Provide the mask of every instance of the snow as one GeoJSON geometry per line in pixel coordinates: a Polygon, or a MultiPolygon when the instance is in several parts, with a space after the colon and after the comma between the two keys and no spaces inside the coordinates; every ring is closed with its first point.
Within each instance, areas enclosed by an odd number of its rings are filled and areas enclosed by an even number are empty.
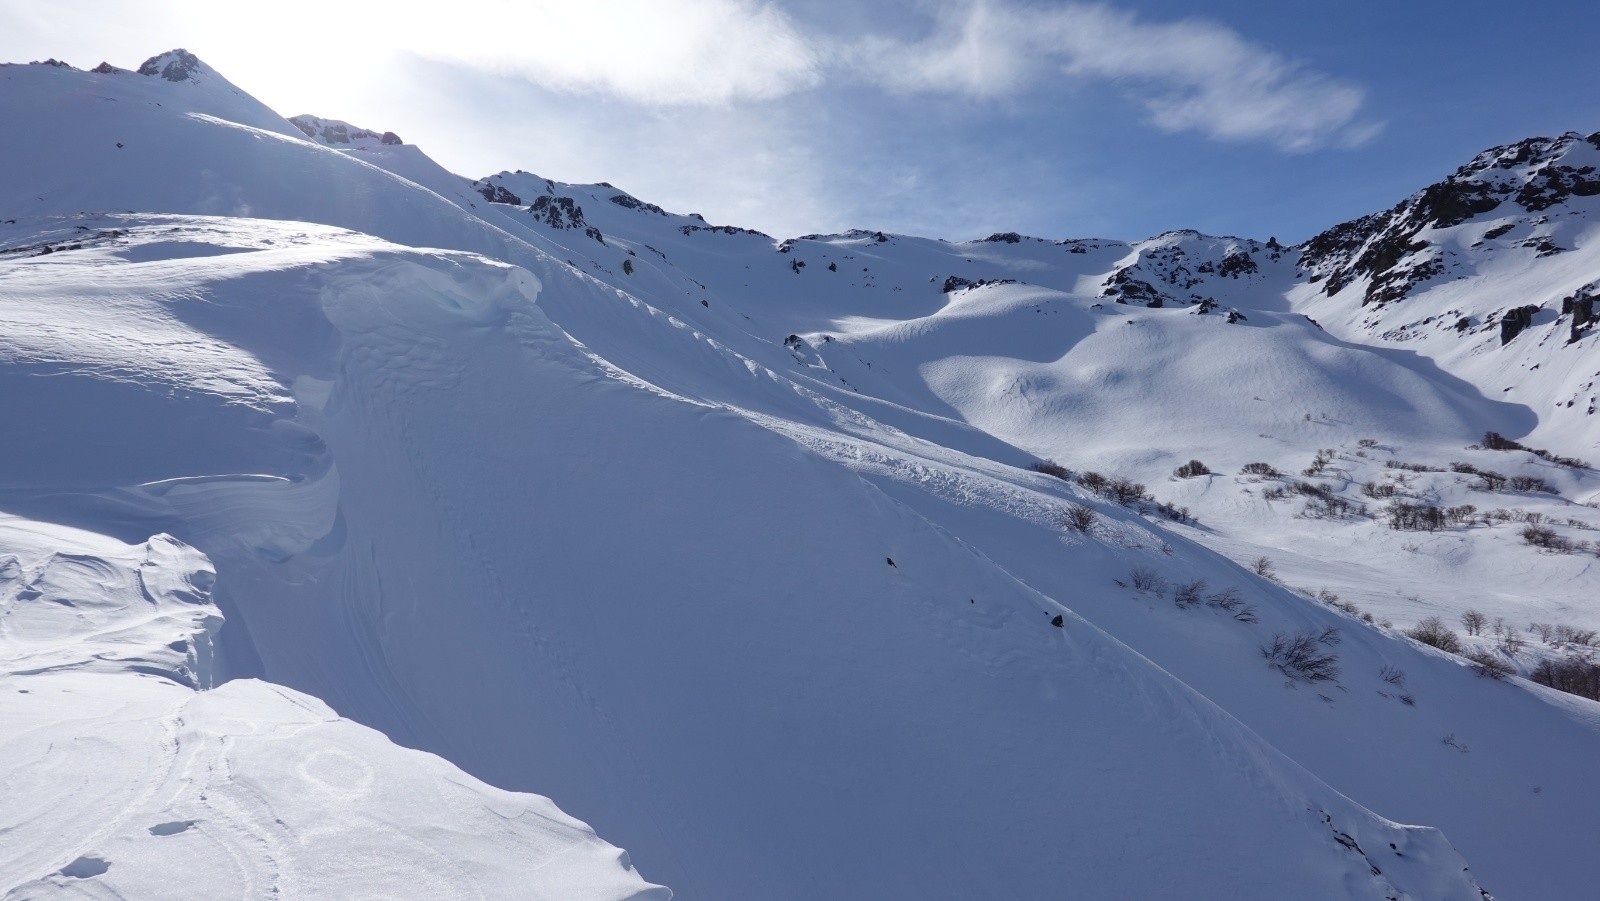
{"type": "Polygon", "coordinates": [[[130,546],[102,535],[6,515],[0,519],[0,772],[0,832],[0,883],[11,897],[382,897],[387,896],[636,899],[669,897],[638,878],[623,854],[544,798],[492,789],[435,756],[401,749],[375,731],[339,717],[315,698],[250,678],[211,687],[209,657],[221,618],[209,598],[216,572],[203,554],[164,534],[130,546]]]}
{"type": "MultiPolygon", "coordinates": [[[[1471,347],[1374,335],[1355,301],[1316,294],[1291,249],[1179,231],[1138,243],[997,238],[961,244],[867,231],[782,241],[647,207],[617,189],[508,172],[475,182],[448,173],[411,145],[322,145],[207,71],[196,81],[34,66],[2,68],[4,109],[37,131],[0,164],[0,413],[30,429],[0,452],[0,578],[7,579],[0,713],[20,724],[5,783],[78,824],[79,842],[36,819],[0,874],[31,893],[95,881],[139,897],[185,866],[211,894],[347,894],[346,878],[382,893],[664,898],[645,878],[691,897],[1481,897],[1581,897],[1600,875],[1587,843],[1600,706],[1522,682],[1480,679],[1461,662],[1290,589],[1327,590],[1399,625],[1475,607],[1493,616],[1594,625],[1592,556],[1539,554],[1507,524],[1397,533],[1375,518],[1306,516],[1304,496],[1265,497],[1299,478],[1360,504],[1363,483],[1390,481],[1427,503],[1509,506],[1593,524],[1594,474],[1515,452],[1465,449],[1490,429],[1563,454],[1595,456],[1583,427],[1549,424],[1547,407],[1487,387],[1510,371],[1484,331],[1471,347]],[[1136,478],[1196,515],[1188,524],[1149,518],[1026,467],[1039,458],[1136,478]],[[116,750],[116,777],[78,779],[95,804],[53,802],[35,742],[80,734],[116,750]],[[1261,658],[1274,636],[1327,630],[1342,673],[1336,684],[1296,682],[1261,658]],[[1131,570],[1237,593],[1249,617],[1130,586],[1131,570]],[[1452,462],[1547,479],[1558,494],[1485,495],[1452,462]],[[1087,534],[1060,525],[1075,502],[1099,514],[1087,534]],[[1216,474],[1175,480],[1172,467],[1194,457],[1216,474]],[[1238,473],[1259,459],[1291,475],[1272,480],[1238,473]],[[1323,447],[1337,451],[1318,476],[1296,476],[1323,447]],[[1239,565],[1267,553],[1281,585],[1239,565]],[[359,860],[348,870],[317,863],[332,848],[359,860]]],[[[1425,292],[1393,308],[1480,305],[1511,282],[1570,291],[1583,257],[1528,252],[1504,273],[1489,261],[1448,300],[1425,292]]],[[[1578,376],[1577,353],[1561,350],[1516,389],[1547,399],[1578,376]]],[[[1543,323],[1537,319],[1510,365],[1530,367],[1543,323]]]]}

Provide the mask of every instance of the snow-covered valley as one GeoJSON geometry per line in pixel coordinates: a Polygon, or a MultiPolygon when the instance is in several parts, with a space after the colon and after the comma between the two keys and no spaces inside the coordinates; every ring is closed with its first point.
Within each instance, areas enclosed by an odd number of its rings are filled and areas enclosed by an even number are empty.
{"type": "Polygon", "coordinates": [[[867,231],[784,240],[667,211],[617,189],[507,171],[474,181],[448,172],[391,132],[269,110],[189,54],[174,50],[133,71],[36,64],[0,67],[0,108],[30,133],[0,149],[0,410],[14,430],[0,455],[0,889],[12,897],[396,897],[668,898],[832,898],[1560,898],[1593,893],[1600,703],[1548,685],[1556,663],[1581,683],[1599,630],[1600,368],[1592,299],[1600,290],[1600,136],[1569,135],[1490,152],[1416,198],[1297,246],[1176,231],[1141,242],[1000,236],[960,243],[867,231]],[[1437,615],[1455,632],[1468,610],[1485,618],[1453,655],[1403,634],[1437,615]]]}

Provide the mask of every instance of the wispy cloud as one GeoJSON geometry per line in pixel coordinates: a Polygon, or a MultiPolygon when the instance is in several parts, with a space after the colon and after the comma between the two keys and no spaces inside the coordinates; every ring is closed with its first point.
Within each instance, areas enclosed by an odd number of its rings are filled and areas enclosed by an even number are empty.
{"type": "Polygon", "coordinates": [[[1071,4],[1040,7],[1002,0],[976,0],[936,12],[933,32],[924,39],[907,42],[869,37],[844,53],[842,58],[859,73],[895,90],[962,94],[980,98],[1007,96],[1054,79],[1110,82],[1144,107],[1155,127],[1174,132],[1194,132],[1223,141],[1264,141],[1292,153],[1327,146],[1357,146],[1375,135],[1380,126],[1361,117],[1366,93],[1357,85],[1317,72],[1216,23],[1194,19],[1171,22],[1148,22],[1131,13],[1096,4],[1071,4]]]}
{"type": "Polygon", "coordinates": [[[815,49],[779,6],[757,0],[585,0],[581,3],[538,0],[452,0],[446,13],[431,7],[423,14],[384,3],[347,1],[342,8],[368,7],[363,29],[380,42],[429,58],[522,77],[552,90],[605,94],[644,105],[692,105],[768,99],[812,87],[822,78],[815,49]]]}

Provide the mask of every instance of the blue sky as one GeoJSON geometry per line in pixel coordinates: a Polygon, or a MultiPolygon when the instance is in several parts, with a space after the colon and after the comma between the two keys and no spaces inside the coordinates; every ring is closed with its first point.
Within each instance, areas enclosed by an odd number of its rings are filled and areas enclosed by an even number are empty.
{"type": "Polygon", "coordinates": [[[281,0],[270,7],[183,0],[143,3],[82,0],[71,5],[9,4],[0,8],[0,56],[14,61],[55,56],[86,68],[104,59],[127,67],[170,47],[185,46],[286,116],[306,112],[400,133],[452,170],[474,177],[519,167],[563,181],[608,181],[662,206],[781,235],[864,227],[963,239],[1006,229],[1050,237],[1142,237],[1175,227],[1297,241],[1341,220],[1385,208],[1492,145],[1544,133],[1600,130],[1599,3],[1556,0],[1531,8],[1506,3],[1350,0],[1323,4],[1138,0],[1101,4],[1009,0],[758,2],[754,0],[591,0],[581,3],[462,0],[425,6],[358,0],[281,0]]]}

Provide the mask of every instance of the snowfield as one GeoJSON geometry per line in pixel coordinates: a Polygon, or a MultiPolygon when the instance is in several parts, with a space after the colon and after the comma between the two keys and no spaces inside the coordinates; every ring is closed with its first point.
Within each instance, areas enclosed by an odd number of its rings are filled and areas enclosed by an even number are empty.
{"type": "MultiPolygon", "coordinates": [[[[0,154],[0,413],[21,427],[0,457],[0,797],[0,886],[15,895],[634,898],[697,898],[1509,898],[1584,897],[1600,880],[1592,845],[1600,704],[1513,676],[1499,681],[1399,633],[1425,617],[1481,610],[1502,636],[1533,621],[1596,629],[1596,472],[1596,421],[1563,404],[1599,364],[1578,317],[1596,203],[1581,191],[1516,221],[1560,214],[1565,254],[1508,246],[1457,281],[1377,304],[1356,297],[1391,270],[1351,261],[1390,234],[1465,241],[1424,215],[1356,225],[1308,250],[1179,231],[1138,243],[1003,236],[961,244],[866,231],[784,240],[668,212],[608,185],[565,185],[519,171],[466,180],[389,135],[310,115],[286,121],[178,50],[134,72],[0,66],[0,106],[32,136],[0,154]],[[1541,284],[1556,299],[1502,344],[1500,291],[1541,284]],[[1391,528],[1396,501],[1456,512],[1428,529],[1391,528]],[[1142,484],[1120,503],[1085,472],[1142,484]],[[1490,431],[1546,453],[1477,446],[1490,431]],[[1530,523],[1571,545],[1529,546],[1530,523]],[[1191,458],[1211,472],[1173,476],[1191,458]]],[[[1586,652],[1575,639],[1503,652],[1488,630],[1466,647],[1507,657],[1514,672],[1586,652]]],[[[1584,138],[1545,153],[1581,163],[1584,138]]]]}

